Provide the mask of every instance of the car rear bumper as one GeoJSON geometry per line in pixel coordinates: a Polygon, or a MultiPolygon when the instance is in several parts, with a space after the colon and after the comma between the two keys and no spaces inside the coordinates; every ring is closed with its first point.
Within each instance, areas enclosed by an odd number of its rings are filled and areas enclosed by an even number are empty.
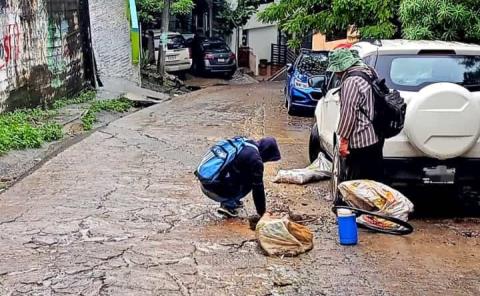
{"type": "Polygon", "coordinates": [[[226,64],[219,64],[213,65],[208,62],[205,62],[205,66],[204,68],[205,72],[210,73],[217,73],[232,72],[236,71],[237,67],[236,63],[226,64]]]}
{"type": "Polygon", "coordinates": [[[186,71],[190,69],[192,65],[192,60],[190,60],[186,62],[172,64],[168,64],[165,66],[165,70],[168,72],[175,72],[182,71],[186,71]]]}
{"type": "Polygon", "coordinates": [[[477,182],[480,178],[480,159],[468,158],[460,158],[445,160],[440,160],[422,157],[415,157],[411,158],[384,158],[385,175],[390,183],[423,184],[454,184],[460,182],[477,182]],[[443,182],[442,179],[447,179],[453,175],[453,183],[449,182],[443,182]],[[438,171],[433,178],[430,174],[432,171],[438,171]]]}

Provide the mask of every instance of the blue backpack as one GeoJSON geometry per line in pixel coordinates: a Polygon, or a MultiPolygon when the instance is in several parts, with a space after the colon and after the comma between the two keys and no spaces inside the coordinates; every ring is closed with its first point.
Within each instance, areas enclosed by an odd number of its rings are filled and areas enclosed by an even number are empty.
{"type": "Polygon", "coordinates": [[[235,138],[223,140],[218,142],[212,147],[208,151],[203,158],[196,171],[195,174],[202,184],[212,184],[217,182],[223,171],[236,157],[242,150],[246,146],[252,147],[258,150],[256,146],[247,142],[247,138],[241,137],[235,137],[235,138]]]}

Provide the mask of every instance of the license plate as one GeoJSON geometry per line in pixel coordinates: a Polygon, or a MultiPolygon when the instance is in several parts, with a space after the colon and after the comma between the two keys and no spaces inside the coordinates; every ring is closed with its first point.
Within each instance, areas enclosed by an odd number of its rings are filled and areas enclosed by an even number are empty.
{"type": "Polygon", "coordinates": [[[166,58],[167,61],[172,61],[176,60],[176,56],[167,56],[167,60],[166,58]]]}
{"type": "Polygon", "coordinates": [[[453,184],[455,183],[455,179],[456,169],[454,168],[449,168],[446,166],[437,166],[435,167],[423,168],[425,174],[423,180],[424,184],[453,184]]]}
{"type": "Polygon", "coordinates": [[[219,58],[218,61],[220,63],[224,63],[225,61],[225,59],[223,59],[219,58]]]}

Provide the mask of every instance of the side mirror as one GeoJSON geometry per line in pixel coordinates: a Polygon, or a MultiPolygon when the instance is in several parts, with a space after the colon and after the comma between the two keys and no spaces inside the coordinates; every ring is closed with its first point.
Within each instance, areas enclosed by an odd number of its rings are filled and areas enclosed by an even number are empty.
{"type": "Polygon", "coordinates": [[[327,81],[327,75],[318,75],[320,76],[315,76],[310,78],[309,80],[309,84],[312,88],[321,89],[323,94],[325,94],[326,90],[327,81]]]}
{"type": "Polygon", "coordinates": [[[293,71],[293,65],[289,63],[287,64],[286,65],[287,69],[287,73],[292,73],[293,71]]]}

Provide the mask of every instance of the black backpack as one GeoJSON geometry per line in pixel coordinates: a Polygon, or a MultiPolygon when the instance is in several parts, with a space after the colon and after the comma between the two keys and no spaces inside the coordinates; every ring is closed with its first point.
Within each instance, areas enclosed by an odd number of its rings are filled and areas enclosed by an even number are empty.
{"type": "Polygon", "coordinates": [[[371,85],[374,98],[374,116],[372,120],[363,109],[359,109],[372,123],[376,133],[380,138],[387,139],[398,135],[404,127],[405,118],[407,105],[397,90],[390,90],[385,83],[385,79],[380,80],[376,76],[372,78],[366,73],[359,71],[354,71],[347,74],[347,77],[352,77],[356,76],[364,79],[371,85]]]}

